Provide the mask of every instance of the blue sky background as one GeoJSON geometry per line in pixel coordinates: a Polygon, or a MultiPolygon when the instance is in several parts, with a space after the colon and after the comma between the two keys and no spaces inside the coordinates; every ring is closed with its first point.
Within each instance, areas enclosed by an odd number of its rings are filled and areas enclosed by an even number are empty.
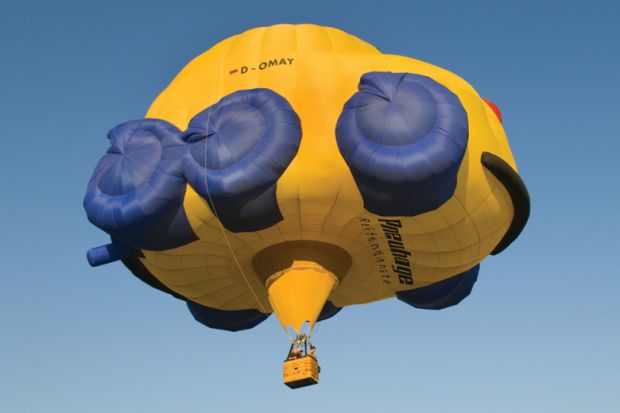
{"type": "Polygon", "coordinates": [[[618,269],[620,192],[618,183],[620,60],[618,52],[620,3],[614,1],[502,2],[429,1],[375,2],[355,1],[46,1],[0,0],[0,412],[239,412],[243,411],[472,412],[620,412],[620,273],[618,269]],[[193,321],[184,304],[141,283],[119,264],[92,269],[85,262],[86,249],[106,242],[106,235],[88,223],[81,205],[89,174],[107,147],[106,132],[118,123],[143,116],[150,103],[188,61],[221,39],[253,27],[282,22],[308,22],[339,27],[372,43],[387,53],[408,55],[447,68],[468,80],[479,92],[501,106],[514,155],[532,198],[532,217],[523,234],[506,252],[483,262],[480,277],[471,296],[455,308],[434,312],[416,310],[395,300],[348,308],[318,327],[316,339],[323,368],[320,385],[293,392],[281,384],[281,364],[288,342],[274,317],[249,332],[234,334],[207,329],[193,321]]]}

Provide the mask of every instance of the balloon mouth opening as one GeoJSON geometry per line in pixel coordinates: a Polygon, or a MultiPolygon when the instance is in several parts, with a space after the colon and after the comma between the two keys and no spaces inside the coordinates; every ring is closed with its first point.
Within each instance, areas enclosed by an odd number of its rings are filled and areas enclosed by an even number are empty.
{"type": "Polygon", "coordinates": [[[339,246],[321,241],[299,240],[292,241],[287,241],[267,247],[256,254],[252,260],[252,267],[261,282],[268,288],[276,278],[276,274],[281,274],[292,267],[295,261],[304,261],[314,263],[336,276],[340,283],[345,278],[352,265],[352,257],[346,250],[339,246]]]}
{"type": "Polygon", "coordinates": [[[282,278],[294,271],[308,271],[307,277],[316,276],[315,272],[328,275],[333,281],[333,285],[332,290],[338,286],[339,282],[338,277],[328,270],[324,268],[319,264],[312,261],[295,260],[292,265],[288,268],[271,275],[265,282],[265,287],[269,290],[272,285],[282,278]]]}

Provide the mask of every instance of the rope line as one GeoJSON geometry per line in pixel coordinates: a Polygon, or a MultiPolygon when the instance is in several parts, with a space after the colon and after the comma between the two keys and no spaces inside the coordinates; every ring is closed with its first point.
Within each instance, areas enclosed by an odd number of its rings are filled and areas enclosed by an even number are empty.
{"type": "Polygon", "coordinates": [[[207,159],[207,144],[211,115],[213,105],[211,105],[208,112],[206,130],[204,156],[205,178],[205,186],[208,198],[214,214],[226,243],[228,246],[234,261],[248,288],[255,299],[261,311],[266,314],[268,313],[262,304],[256,293],[252,287],[242,268],[229,240],[224,227],[220,219],[209,190],[207,172],[208,174],[207,159]]]}

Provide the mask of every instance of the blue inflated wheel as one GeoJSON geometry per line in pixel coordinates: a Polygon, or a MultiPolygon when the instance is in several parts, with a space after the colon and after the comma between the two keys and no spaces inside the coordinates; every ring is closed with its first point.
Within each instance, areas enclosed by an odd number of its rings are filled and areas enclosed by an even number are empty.
{"type": "Polygon", "coordinates": [[[182,206],[186,183],[181,171],[181,160],[187,149],[180,137],[180,131],[173,125],[163,120],[145,119],[123,123],[111,130],[108,135],[111,146],[98,163],[90,180],[84,202],[84,207],[91,222],[111,235],[115,240],[132,247],[151,250],[164,250],[184,245],[196,239],[187,220],[182,206]]]}
{"type": "Polygon", "coordinates": [[[183,162],[183,171],[189,183],[208,203],[210,207],[227,229],[234,232],[256,231],[267,228],[282,220],[275,193],[277,181],[295,156],[299,147],[302,132],[299,117],[284,97],[268,89],[254,89],[235,92],[199,113],[191,120],[183,138],[189,144],[189,151],[183,162]]]}
{"type": "Polygon", "coordinates": [[[364,201],[365,208],[372,213],[385,216],[413,216],[436,209],[452,196],[456,187],[457,173],[466,149],[469,135],[467,114],[458,97],[444,86],[429,77],[406,73],[372,72],[362,76],[358,90],[346,103],[337,124],[336,133],[339,150],[351,170],[364,201]]]}

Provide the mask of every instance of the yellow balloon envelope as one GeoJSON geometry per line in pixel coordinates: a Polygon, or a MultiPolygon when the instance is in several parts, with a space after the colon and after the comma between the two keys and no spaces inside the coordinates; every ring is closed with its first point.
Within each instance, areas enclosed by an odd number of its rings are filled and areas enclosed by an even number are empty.
{"type": "Polygon", "coordinates": [[[381,53],[376,47],[338,29],[309,25],[279,25],[253,29],[222,41],[190,62],[155,100],[144,119],[121,124],[109,133],[112,148],[96,167],[84,203],[89,219],[112,236],[114,243],[89,251],[89,259],[93,265],[120,259],[143,280],[188,302],[194,317],[210,327],[238,330],[253,327],[274,311],[284,327],[299,331],[302,324],[331,316],[342,307],[396,297],[419,308],[441,308],[456,304],[470,292],[481,260],[504,249],[521,232],[529,214],[529,198],[519,175],[495,105],[482,99],[468,83],[450,71],[407,57],[381,53]]]}

